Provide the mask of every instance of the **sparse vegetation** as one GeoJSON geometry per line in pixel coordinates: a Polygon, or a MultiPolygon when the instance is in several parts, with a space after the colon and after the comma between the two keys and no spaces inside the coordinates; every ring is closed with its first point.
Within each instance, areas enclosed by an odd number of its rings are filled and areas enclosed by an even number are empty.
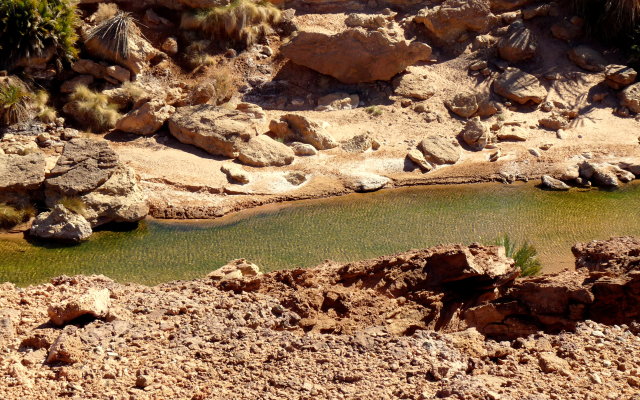
{"type": "Polygon", "coordinates": [[[68,210],[85,217],[87,216],[87,206],[81,198],[77,197],[62,197],[57,203],[63,205],[68,210]]]}
{"type": "Polygon", "coordinates": [[[259,41],[272,30],[272,25],[280,21],[281,17],[280,10],[267,1],[239,0],[232,0],[229,5],[209,8],[196,11],[192,13],[185,13],[182,19],[181,28],[200,31],[206,34],[210,39],[225,45],[238,46],[246,48],[259,41]]]}
{"type": "Polygon", "coordinates": [[[365,112],[366,112],[372,116],[377,117],[381,115],[382,115],[382,110],[380,107],[376,106],[370,106],[366,108],[365,107],[365,112]]]}
{"type": "Polygon", "coordinates": [[[495,242],[496,245],[505,247],[506,256],[514,259],[516,267],[518,267],[521,271],[521,276],[533,276],[539,274],[542,268],[542,266],[537,256],[537,251],[535,247],[526,242],[519,246],[514,242],[510,238],[506,233],[495,242]]]}
{"type": "Polygon", "coordinates": [[[134,20],[131,14],[126,12],[119,12],[114,16],[101,22],[88,33],[87,39],[99,41],[103,47],[117,56],[123,59],[129,58],[130,50],[130,46],[129,42],[133,35],[137,35],[134,20]]]}
{"type": "Polygon", "coordinates": [[[35,215],[35,209],[32,207],[18,208],[8,204],[4,203],[0,203],[0,228],[11,228],[21,223],[25,222],[35,215]]]}
{"type": "Polygon", "coordinates": [[[60,69],[62,61],[70,61],[75,58],[78,52],[75,46],[77,40],[76,27],[78,23],[75,6],[68,0],[1,0],[0,5],[0,68],[12,69],[22,58],[41,57],[51,54],[60,69]]]}
{"type": "Polygon", "coordinates": [[[12,83],[5,85],[0,85],[0,126],[8,126],[16,123],[23,122],[29,119],[31,115],[30,110],[30,104],[31,96],[23,85],[12,83]]]}
{"type": "Polygon", "coordinates": [[[97,93],[84,86],[78,86],[71,96],[71,102],[68,106],[73,108],[73,115],[77,122],[94,132],[103,132],[113,128],[121,115],[118,111],[117,105],[110,103],[108,97],[101,93],[97,93]]]}
{"type": "Polygon", "coordinates": [[[55,109],[47,105],[49,101],[49,95],[45,90],[40,90],[33,97],[34,101],[34,105],[36,116],[41,122],[47,123],[51,123],[55,121],[57,117],[57,113],[55,109]]]}
{"type": "Polygon", "coordinates": [[[91,17],[94,23],[99,24],[109,19],[114,17],[118,14],[119,10],[117,4],[113,3],[100,3],[95,13],[91,17]]]}

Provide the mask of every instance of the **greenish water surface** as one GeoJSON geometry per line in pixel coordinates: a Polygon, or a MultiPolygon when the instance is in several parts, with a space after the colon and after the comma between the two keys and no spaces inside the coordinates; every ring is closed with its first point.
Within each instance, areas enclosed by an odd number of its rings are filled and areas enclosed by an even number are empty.
{"type": "Polygon", "coordinates": [[[528,240],[538,248],[546,272],[572,267],[571,246],[577,242],[619,235],[640,235],[640,185],[632,184],[613,192],[593,190],[563,193],[543,191],[529,184],[503,185],[497,184],[420,187],[350,195],[338,198],[295,202],[284,206],[268,207],[241,213],[213,221],[184,222],[149,220],[129,232],[97,232],[89,242],[74,246],[47,246],[32,244],[20,238],[0,237],[0,282],[9,281],[22,285],[42,282],[61,274],[104,274],[119,281],[152,284],[171,280],[201,277],[234,258],[246,258],[267,270],[313,266],[327,259],[350,261],[445,243],[491,242],[505,232],[517,241],[528,240]]]}

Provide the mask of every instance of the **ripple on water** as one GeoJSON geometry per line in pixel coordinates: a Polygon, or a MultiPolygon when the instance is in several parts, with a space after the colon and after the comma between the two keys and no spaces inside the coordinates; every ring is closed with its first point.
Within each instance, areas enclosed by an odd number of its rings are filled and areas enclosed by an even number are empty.
{"type": "Polygon", "coordinates": [[[488,184],[412,188],[350,195],[335,199],[305,201],[248,211],[214,221],[182,223],[150,220],[127,232],[99,232],[88,242],[75,246],[34,246],[21,239],[0,239],[0,281],[11,281],[22,285],[41,282],[55,275],[101,273],[119,280],[153,284],[169,280],[199,277],[235,258],[246,258],[268,270],[316,265],[326,259],[349,261],[444,243],[491,242],[504,233],[519,241],[527,240],[537,247],[546,272],[573,266],[570,246],[576,242],[618,235],[640,235],[640,217],[639,213],[640,185],[634,184],[614,192],[596,191],[547,192],[525,184],[511,185],[488,184]]]}

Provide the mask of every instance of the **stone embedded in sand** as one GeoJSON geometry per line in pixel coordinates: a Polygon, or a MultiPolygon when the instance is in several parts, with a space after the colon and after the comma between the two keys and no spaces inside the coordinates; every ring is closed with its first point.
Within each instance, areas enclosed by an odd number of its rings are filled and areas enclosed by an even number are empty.
{"type": "Polygon", "coordinates": [[[554,112],[552,114],[546,117],[542,118],[538,120],[540,126],[546,129],[552,130],[553,131],[557,131],[561,129],[566,129],[569,124],[565,117],[554,112]]]}
{"type": "Polygon", "coordinates": [[[507,33],[498,43],[498,51],[501,58],[510,62],[518,62],[530,59],[536,56],[538,44],[533,32],[525,26],[522,21],[516,21],[509,26],[507,33]]]}
{"type": "Polygon", "coordinates": [[[250,114],[235,110],[231,110],[211,105],[204,104],[187,107],[179,107],[169,120],[169,127],[171,134],[183,143],[195,145],[212,154],[234,158],[238,156],[239,146],[253,137],[258,135],[257,130],[257,122],[250,114]]]}
{"type": "Polygon", "coordinates": [[[48,364],[73,364],[82,361],[86,356],[86,348],[82,341],[76,333],[78,332],[74,329],[68,329],[73,327],[69,327],[62,332],[51,346],[49,349],[45,362],[48,364]]]}
{"type": "Polygon", "coordinates": [[[243,164],[256,167],[281,166],[287,165],[292,163],[294,159],[294,154],[293,150],[284,144],[277,141],[266,135],[260,135],[250,139],[248,142],[239,145],[237,160],[243,164]]]}
{"type": "Polygon", "coordinates": [[[152,100],[131,111],[118,120],[116,124],[116,129],[124,132],[133,133],[141,135],[151,135],[161,128],[164,124],[175,111],[173,106],[167,105],[162,102],[156,100],[152,100]]]}
{"type": "Polygon", "coordinates": [[[427,172],[431,171],[434,167],[432,164],[427,161],[422,151],[418,147],[410,150],[407,154],[407,158],[408,158],[413,162],[420,168],[422,172],[427,172]]]}
{"type": "Polygon", "coordinates": [[[226,163],[221,166],[220,170],[227,176],[228,180],[232,183],[237,183],[244,184],[249,183],[250,179],[249,174],[243,169],[238,165],[231,163],[226,163]]]}
{"type": "Polygon", "coordinates": [[[272,120],[269,125],[270,131],[278,138],[288,141],[297,141],[310,144],[319,150],[325,150],[337,147],[339,145],[325,130],[322,124],[300,115],[292,114],[287,114],[280,117],[280,121],[272,120]]]}
{"type": "Polygon", "coordinates": [[[318,32],[299,31],[290,42],[281,48],[282,55],[296,64],[304,66],[324,74],[332,76],[342,82],[351,84],[381,80],[390,80],[394,76],[419,61],[428,61],[431,56],[431,49],[428,45],[418,42],[411,42],[397,36],[392,36],[383,31],[370,31],[360,28],[351,28],[337,34],[330,34],[318,32]]]}
{"type": "Polygon", "coordinates": [[[640,113],[640,83],[636,83],[624,89],[619,95],[621,105],[628,108],[632,111],[636,113],[640,113]]]}
{"type": "Polygon", "coordinates": [[[607,85],[617,90],[625,87],[635,82],[637,75],[637,71],[630,67],[622,65],[610,64],[605,69],[605,76],[607,85]]]}
{"type": "Polygon", "coordinates": [[[423,24],[428,32],[435,38],[443,42],[453,42],[466,32],[485,33],[493,27],[497,21],[496,16],[491,13],[489,2],[488,0],[447,0],[438,6],[425,8],[419,11],[414,20],[416,23],[423,24]]]}
{"type": "Polygon", "coordinates": [[[29,235],[35,237],[43,239],[49,239],[68,242],[79,242],[88,239],[92,233],[92,228],[90,223],[81,215],[70,211],[60,204],[58,204],[50,211],[39,214],[34,221],[29,231],[29,235]]]}
{"type": "Polygon", "coordinates": [[[558,179],[556,179],[548,175],[543,175],[541,179],[541,183],[542,187],[550,190],[561,191],[566,191],[570,189],[570,186],[558,179]]]}
{"type": "Polygon", "coordinates": [[[419,143],[418,147],[424,155],[426,160],[431,163],[440,165],[445,164],[454,164],[460,159],[460,146],[452,139],[437,135],[432,135],[425,138],[419,143]]]}
{"type": "Polygon", "coordinates": [[[19,155],[14,155],[0,154],[0,192],[30,190],[36,189],[44,182],[45,176],[45,159],[41,153],[32,153],[23,156],[19,155]]]}
{"type": "Polygon", "coordinates": [[[341,110],[348,110],[357,108],[359,104],[360,100],[359,96],[356,94],[350,94],[342,92],[338,92],[336,93],[332,93],[319,98],[317,102],[318,106],[317,109],[318,111],[341,110]]]}
{"type": "Polygon", "coordinates": [[[497,134],[497,139],[501,141],[525,141],[529,139],[530,135],[529,131],[527,129],[517,126],[504,126],[497,134]]]}
{"type": "Polygon", "coordinates": [[[296,156],[310,156],[315,155],[319,152],[318,151],[315,147],[309,144],[298,142],[293,142],[289,144],[296,156]]]}
{"type": "Polygon", "coordinates": [[[604,71],[607,62],[599,52],[587,46],[580,46],[573,48],[567,53],[570,60],[583,69],[593,72],[599,72],[604,71]]]}
{"type": "Polygon", "coordinates": [[[547,91],[536,77],[523,71],[516,69],[511,69],[504,72],[494,83],[494,91],[498,94],[508,99],[516,102],[520,104],[524,104],[530,101],[539,104],[547,97],[547,91]]]}
{"type": "Polygon", "coordinates": [[[421,100],[426,100],[432,97],[436,91],[426,75],[422,75],[417,72],[412,72],[411,71],[393,80],[395,94],[401,96],[421,100]]]}
{"type": "Polygon", "coordinates": [[[481,122],[479,116],[470,120],[466,123],[464,128],[461,133],[463,141],[474,150],[481,150],[491,141],[492,135],[489,129],[481,122]]]}
{"type": "Polygon", "coordinates": [[[390,182],[389,178],[372,173],[364,172],[359,173],[355,173],[347,177],[346,180],[345,186],[357,192],[369,192],[376,191],[383,188],[390,182]]]}
{"type": "Polygon", "coordinates": [[[560,373],[567,372],[571,370],[571,368],[568,362],[551,352],[541,352],[538,356],[539,365],[542,371],[546,373],[560,373]]]}
{"type": "Polygon", "coordinates": [[[52,323],[58,326],[62,326],[74,320],[79,317],[86,315],[97,318],[105,318],[109,315],[110,299],[110,291],[107,289],[96,290],[98,289],[90,289],[88,292],[77,297],[70,298],[60,303],[50,305],[47,311],[49,317],[52,323]]]}

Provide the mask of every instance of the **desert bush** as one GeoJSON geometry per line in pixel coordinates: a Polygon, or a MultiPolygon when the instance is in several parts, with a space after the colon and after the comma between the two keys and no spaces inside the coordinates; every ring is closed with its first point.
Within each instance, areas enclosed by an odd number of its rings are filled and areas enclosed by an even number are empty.
{"type": "Polygon", "coordinates": [[[114,17],[118,14],[119,10],[117,4],[113,3],[100,3],[95,13],[91,17],[94,23],[99,24],[109,19],[114,17]]]}
{"type": "Polygon", "coordinates": [[[90,30],[87,36],[87,41],[95,40],[101,43],[104,48],[122,58],[125,59],[129,58],[130,52],[130,46],[129,41],[137,32],[132,14],[125,12],[119,12],[114,16],[100,23],[90,30]]]}
{"type": "Polygon", "coordinates": [[[35,215],[35,209],[32,207],[19,208],[5,203],[0,203],[0,228],[10,228],[28,220],[35,215]]]}
{"type": "Polygon", "coordinates": [[[32,96],[30,94],[23,85],[12,83],[5,85],[0,85],[0,126],[7,126],[28,120],[31,116],[31,109],[30,104],[32,96]]]}
{"type": "Polygon", "coordinates": [[[53,58],[61,69],[61,61],[70,61],[78,54],[75,45],[78,38],[76,31],[78,20],[75,7],[70,0],[1,0],[0,5],[0,67],[10,69],[22,58],[39,57],[50,51],[53,52],[53,58]]]}
{"type": "Polygon", "coordinates": [[[71,103],[69,104],[73,111],[72,113],[77,122],[94,132],[103,132],[113,128],[118,120],[121,118],[117,105],[110,103],[108,97],[104,94],[95,92],[83,85],[77,87],[70,97],[71,103]]]}
{"type": "Polygon", "coordinates": [[[57,203],[63,205],[68,210],[85,217],[87,216],[87,206],[81,198],[77,197],[62,197],[57,203]]]}
{"type": "Polygon", "coordinates": [[[526,242],[519,246],[515,242],[510,239],[509,235],[506,234],[496,240],[495,244],[504,247],[507,257],[514,259],[516,267],[520,269],[522,276],[533,276],[539,274],[542,268],[542,266],[537,256],[537,251],[535,247],[526,242]]]}
{"type": "Polygon", "coordinates": [[[207,35],[213,40],[234,46],[248,47],[262,39],[268,33],[272,30],[271,26],[281,21],[281,14],[280,10],[267,1],[239,0],[232,0],[229,5],[209,8],[183,14],[181,28],[201,31],[207,35]]]}

